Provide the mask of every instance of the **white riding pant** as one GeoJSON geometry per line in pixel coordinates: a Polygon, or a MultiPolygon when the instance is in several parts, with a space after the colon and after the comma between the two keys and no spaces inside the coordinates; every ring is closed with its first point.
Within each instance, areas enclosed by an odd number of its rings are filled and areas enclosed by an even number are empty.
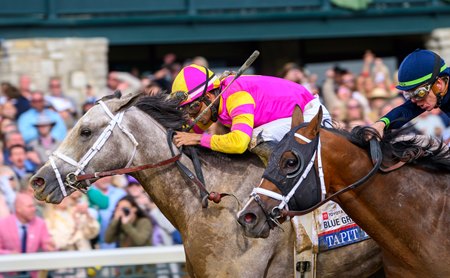
{"type": "MultiPolygon", "coordinates": [[[[284,135],[290,131],[292,120],[292,116],[287,118],[282,118],[265,124],[253,129],[252,138],[249,147],[250,150],[260,143],[263,142],[273,141],[278,142],[282,139],[284,135]]],[[[322,124],[326,126],[331,127],[331,116],[327,109],[320,102],[318,98],[315,98],[305,106],[303,113],[304,121],[309,122],[317,114],[320,107],[322,107],[323,116],[322,120],[322,124]]]]}

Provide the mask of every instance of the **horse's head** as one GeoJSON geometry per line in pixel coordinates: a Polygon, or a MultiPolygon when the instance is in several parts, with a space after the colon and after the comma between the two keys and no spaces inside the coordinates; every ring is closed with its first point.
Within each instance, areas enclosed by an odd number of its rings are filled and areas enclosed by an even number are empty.
{"type": "Polygon", "coordinates": [[[263,175],[263,178],[259,186],[252,191],[250,199],[244,208],[238,214],[238,222],[243,226],[245,234],[250,237],[268,237],[271,229],[277,226],[285,220],[282,212],[287,209],[296,210],[304,210],[309,208],[321,201],[321,193],[319,179],[314,167],[320,142],[319,138],[320,124],[322,120],[322,110],[320,109],[317,115],[312,119],[310,123],[303,123],[303,116],[299,107],[296,107],[293,115],[291,131],[284,136],[270,157],[268,165],[263,175]]]}
{"type": "Polygon", "coordinates": [[[103,101],[101,100],[80,119],[56,151],[50,157],[46,163],[32,178],[30,182],[37,199],[52,203],[59,203],[64,198],[76,190],[84,191],[89,185],[86,181],[80,182],[76,181],[76,176],[80,174],[116,169],[131,163],[135,154],[138,145],[132,133],[125,127],[133,124],[131,120],[124,117],[125,109],[130,106],[139,95],[139,93],[124,96],[103,101]]]}

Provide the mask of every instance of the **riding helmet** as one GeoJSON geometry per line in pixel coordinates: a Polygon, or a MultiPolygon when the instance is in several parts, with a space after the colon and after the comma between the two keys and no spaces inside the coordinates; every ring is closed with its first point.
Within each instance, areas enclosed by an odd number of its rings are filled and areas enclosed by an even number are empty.
{"type": "Polygon", "coordinates": [[[405,58],[400,65],[398,73],[398,79],[399,83],[396,88],[403,91],[408,91],[417,87],[423,84],[426,84],[434,81],[439,76],[444,75],[450,75],[450,70],[445,63],[445,61],[435,53],[429,50],[417,49],[405,58]]]}
{"type": "Polygon", "coordinates": [[[185,67],[179,72],[174,81],[172,87],[172,94],[178,94],[183,91],[185,97],[180,104],[182,106],[188,104],[201,97],[206,93],[216,88],[220,87],[220,80],[215,76],[214,72],[205,67],[192,64],[185,67]]]}

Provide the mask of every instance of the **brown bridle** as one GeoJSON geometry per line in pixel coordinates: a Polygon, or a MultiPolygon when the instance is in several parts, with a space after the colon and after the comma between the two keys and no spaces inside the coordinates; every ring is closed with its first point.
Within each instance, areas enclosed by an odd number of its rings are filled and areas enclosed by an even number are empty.
{"type": "Polygon", "coordinates": [[[148,169],[155,168],[156,168],[170,164],[180,160],[182,153],[179,153],[179,154],[168,159],[152,164],[147,164],[133,167],[123,168],[112,170],[100,172],[97,172],[86,174],[75,176],[75,181],[78,182],[82,182],[80,181],[95,179],[108,176],[118,175],[136,172],[148,169]]]}

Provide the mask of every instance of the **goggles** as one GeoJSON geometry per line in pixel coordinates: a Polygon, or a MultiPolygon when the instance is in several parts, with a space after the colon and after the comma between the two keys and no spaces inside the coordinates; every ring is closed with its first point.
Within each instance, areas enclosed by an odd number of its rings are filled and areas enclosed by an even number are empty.
{"type": "MultiPolygon", "coordinates": [[[[201,97],[196,100],[191,102],[191,103],[181,106],[180,109],[182,109],[186,111],[189,115],[189,116],[193,117],[199,113],[201,109],[203,100],[203,97],[201,97]]],[[[179,91],[174,93],[174,97],[178,99],[178,101],[182,102],[188,99],[188,95],[189,96],[187,92],[179,91]]]]}
{"type": "Polygon", "coordinates": [[[404,97],[408,100],[412,100],[419,101],[424,99],[429,93],[433,84],[427,84],[429,85],[421,86],[419,87],[414,90],[408,91],[403,91],[403,93],[404,97]]]}
{"type": "Polygon", "coordinates": [[[202,105],[202,100],[200,99],[195,101],[194,101],[185,106],[184,108],[189,115],[190,116],[192,117],[196,115],[200,112],[202,105]]]}

